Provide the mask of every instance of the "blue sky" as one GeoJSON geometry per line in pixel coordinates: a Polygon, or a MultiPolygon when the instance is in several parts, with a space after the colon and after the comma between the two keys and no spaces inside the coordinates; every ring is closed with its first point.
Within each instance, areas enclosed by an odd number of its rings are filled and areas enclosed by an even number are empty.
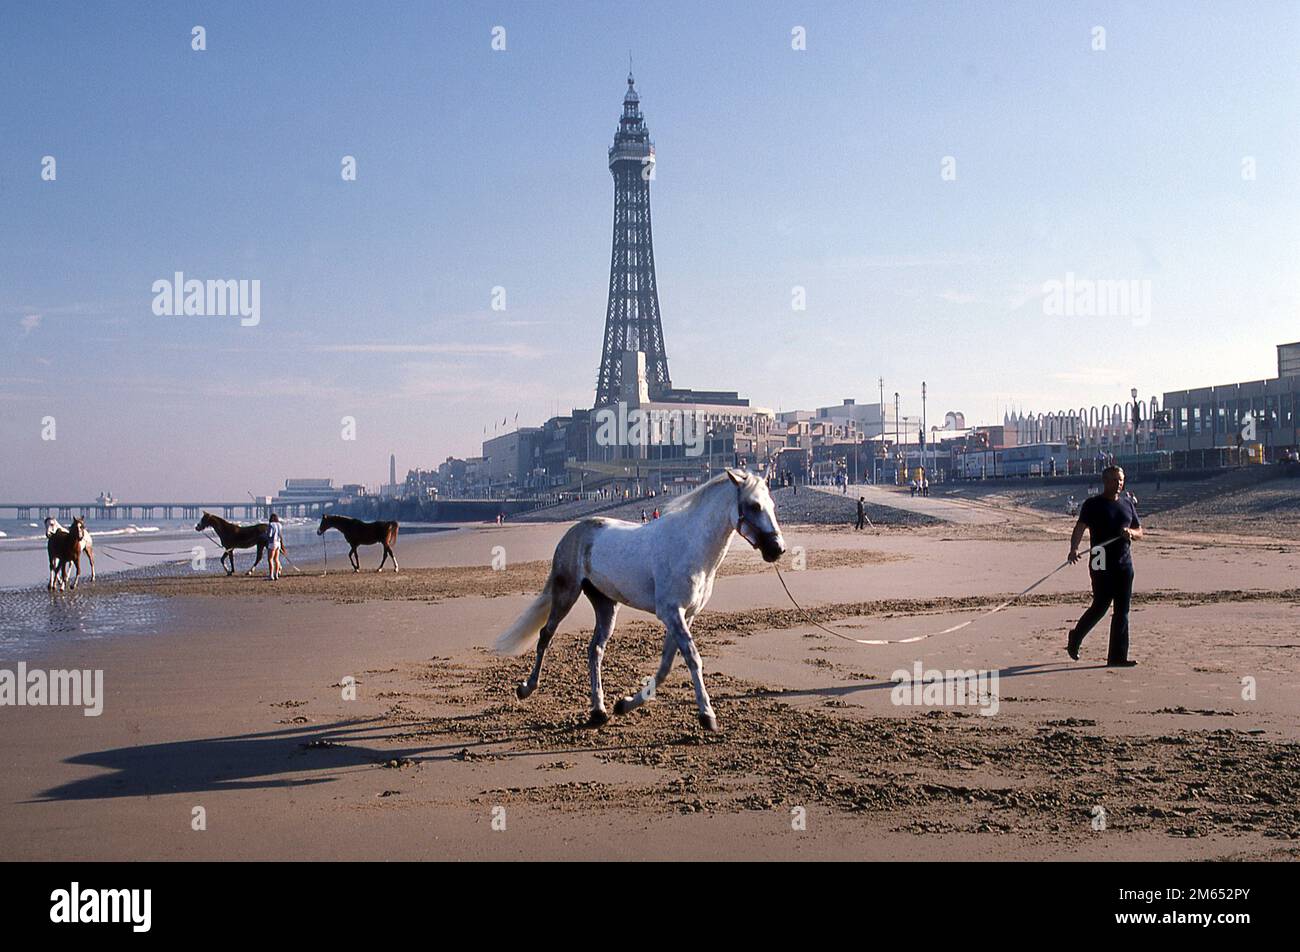
{"type": "Polygon", "coordinates": [[[4,4],[0,19],[0,496],[244,497],[299,475],[378,483],[395,451],[400,471],[478,452],[483,426],[518,413],[522,425],[590,402],[598,362],[608,276],[612,186],[605,155],[620,111],[629,51],[659,160],[652,195],[659,287],[674,384],[738,390],[760,405],[789,409],[874,397],[879,375],[913,413],[925,378],[933,416],[960,409],[970,422],[999,422],[1005,405],[1046,410],[1122,400],[1132,385],[1148,393],[1273,375],[1276,343],[1300,338],[1300,63],[1300,5],[1291,2],[1110,4],[972,3],[732,4],[321,4],[4,4]],[[262,321],[153,315],[151,284],[178,271],[190,277],[260,279],[262,321]],[[1151,282],[1147,319],[1045,316],[1041,285],[1066,276],[1151,282]],[[357,181],[340,179],[342,156],[357,157],[357,181]],[[357,440],[340,439],[342,416],[356,417],[357,440]],[[191,50],[193,25],[206,27],[207,51],[191,50]],[[44,155],[56,157],[57,180],[41,181],[44,155]],[[507,51],[491,50],[493,26],[505,26],[507,51]],[[41,440],[43,416],[56,417],[57,440],[41,440]],[[492,287],[506,288],[506,311],[490,309],[492,287]],[[792,287],[806,288],[807,310],[791,310],[792,287]],[[790,49],[794,26],[806,28],[806,51],[790,49]],[[944,156],[956,158],[956,180],[940,177],[944,156]],[[1105,27],[1105,51],[1092,50],[1094,26],[1105,27]],[[1254,159],[1256,178],[1242,179],[1243,156],[1254,159]]]}

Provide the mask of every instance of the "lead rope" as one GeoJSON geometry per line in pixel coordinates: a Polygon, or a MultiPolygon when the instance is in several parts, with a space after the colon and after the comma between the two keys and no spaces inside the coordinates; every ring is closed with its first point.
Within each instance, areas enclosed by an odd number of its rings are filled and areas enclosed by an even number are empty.
{"type": "MultiPolygon", "coordinates": [[[[834,637],[857,644],[877,646],[915,643],[932,637],[956,632],[982,619],[1000,612],[1041,585],[1071,563],[1067,560],[1020,592],[1010,597],[995,607],[963,622],[940,631],[897,640],[879,639],[856,639],[828,628],[814,620],[811,616],[795,599],[790,591],[778,566],[773,563],[778,578],[790,601],[809,624],[834,637]]],[[[1117,536],[1099,545],[1090,548],[1090,552],[1119,540],[1123,536],[1117,536]]]]}

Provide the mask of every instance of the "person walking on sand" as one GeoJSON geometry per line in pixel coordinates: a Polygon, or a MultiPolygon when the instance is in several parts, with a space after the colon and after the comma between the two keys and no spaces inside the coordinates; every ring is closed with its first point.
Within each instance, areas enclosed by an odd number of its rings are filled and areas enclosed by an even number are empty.
{"type": "Polygon", "coordinates": [[[857,502],[857,514],[856,529],[860,530],[864,529],[866,516],[865,509],[865,497],[860,496],[857,502]]]}
{"type": "Polygon", "coordinates": [[[272,513],[269,518],[267,534],[268,567],[270,580],[278,580],[281,573],[281,554],[283,547],[282,525],[278,514],[272,513]]]}
{"type": "Polygon", "coordinates": [[[1080,507],[1078,519],[1071,538],[1068,560],[1073,564],[1080,558],[1079,547],[1085,528],[1089,534],[1089,542],[1094,551],[1090,553],[1090,573],[1093,601],[1068,635],[1066,651],[1072,659],[1078,660],[1080,647],[1084,638],[1110,608],[1112,612],[1107,665],[1113,667],[1132,667],[1138,663],[1128,659],[1129,637],[1128,617],[1134,578],[1134,570],[1131,555],[1131,542],[1142,538],[1143,531],[1132,497],[1122,495],[1125,478],[1123,468],[1109,465],[1103,472],[1104,489],[1100,495],[1089,497],[1080,507]]]}

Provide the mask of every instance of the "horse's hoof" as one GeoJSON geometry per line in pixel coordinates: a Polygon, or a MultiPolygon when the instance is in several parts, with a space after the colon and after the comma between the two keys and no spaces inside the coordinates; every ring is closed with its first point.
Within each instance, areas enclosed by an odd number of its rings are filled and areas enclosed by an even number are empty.
{"type": "Polygon", "coordinates": [[[716,715],[702,713],[698,715],[700,723],[704,730],[711,732],[715,732],[719,731],[716,715]]]}
{"type": "Polygon", "coordinates": [[[628,697],[618,698],[614,705],[614,714],[622,716],[633,709],[631,704],[632,698],[628,697]]]}
{"type": "Polygon", "coordinates": [[[526,683],[521,683],[516,686],[515,691],[517,699],[521,701],[526,699],[532,692],[526,683]]]}
{"type": "Polygon", "coordinates": [[[599,728],[604,726],[609,720],[609,714],[602,709],[593,709],[590,713],[587,725],[590,728],[599,728]]]}

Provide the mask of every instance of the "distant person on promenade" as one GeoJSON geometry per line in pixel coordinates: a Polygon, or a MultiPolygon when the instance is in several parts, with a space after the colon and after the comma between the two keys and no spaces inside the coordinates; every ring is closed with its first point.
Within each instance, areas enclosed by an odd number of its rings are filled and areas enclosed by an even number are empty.
{"type": "Polygon", "coordinates": [[[646,510],[643,507],[640,511],[640,516],[642,524],[647,523],[648,519],[646,510]]]}
{"type": "Polygon", "coordinates": [[[865,497],[860,496],[857,502],[857,513],[856,530],[862,530],[865,526],[865,521],[866,517],[865,508],[865,497]]]}
{"type": "Polygon", "coordinates": [[[269,518],[266,540],[268,555],[268,567],[270,580],[278,580],[281,573],[281,554],[283,547],[283,541],[282,526],[278,514],[272,513],[269,518]]]}
{"type": "Polygon", "coordinates": [[[1089,553],[1093,601],[1068,635],[1067,652],[1072,659],[1078,660],[1081,643],[1088,633],[1111,607],[1112,611],[1107,665],[1113,667],[1133,667],[1137,662],[1128,659],[1129,637],[1128,617],[1134,578],[1134,570],[1131,555],[1131,541],[1142,538],[1142,528],[1132,497],[1122,495],[1125,475],[1121,467],[1111,466],[1103,471],[1104,491],[1099,495],[1089,497],[1080,508],[1078,520],[1072,534],[1068,559],[1073,564],[1080,558],[1079,547],[1085,528],[1089,534],[1089,544],[1094,549],[1106,542],[1104,548],[1089,553]]]}
{"type": "Polygon", "coordinates": [[[656,507],[653,511],[653,519],[657,521],[660,517],[660,510],[656,507]]]}

